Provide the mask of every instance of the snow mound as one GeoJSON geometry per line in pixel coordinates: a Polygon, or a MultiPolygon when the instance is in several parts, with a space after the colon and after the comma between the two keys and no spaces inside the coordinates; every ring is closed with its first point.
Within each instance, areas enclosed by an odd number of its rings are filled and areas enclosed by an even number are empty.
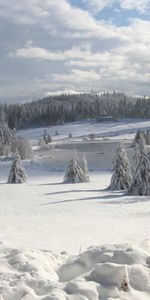
{"type": "Polygon", "coordinates": [[[24,250],[12,249],[4,247],[2,243],[0,246],[0,300],[37,300],[98,300],[100,299],[105,300],[122,299],[146,300],[150,299],[150,245],[148,242],[145,247],[137,246],[131,247],[128,245],[122,245],[94,247],[90,247],[85,251],[76,256],[70,256],[65,252],[56,255],[50,251],[40,250],[24,250]]]}

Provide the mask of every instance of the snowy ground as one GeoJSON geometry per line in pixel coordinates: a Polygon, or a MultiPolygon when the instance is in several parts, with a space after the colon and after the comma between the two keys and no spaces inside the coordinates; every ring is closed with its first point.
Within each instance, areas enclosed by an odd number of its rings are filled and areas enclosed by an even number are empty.
{"type": "Polygon", "coordinates": [[[95,134],[97,139],[98,138],[121,139],[133,139],[135,133],[138,129],[145,130],[150,130],[150,120],[134,120],[128,119],[130,120],[124,120],[117,122],[97,122],[94,120],[85,121],[79,122],[68,123],[64,125],[52,126],[41,128],[32,129],[24,130],[19,131],[18,133],[27,138],[34,141],[40,138],[45,130],[52,136],[54,141],[62,141],[63,140],[68,142],[68,137],[69,133],[72,133],[72,137],[71,141],[78,141],[83,139],[80,137],[86,137],[90,134],[95,134]],[[56,129],[60,135],[56,136],[55,135],[56,129]]]}
{"type": "Polygon", "coordinates": [[[92,178],[91,183],[69,185],[61,183],[63,174],[60,175],[55,173],[44,180],[39,179],[28,184],[24,185],[11,185],[1,184],[1,193],[0,240],[8,245],[12,245],[16,247],[23,247],[49,249],[57,252],[63,250],[69,251],[71,253],[78,253],[79,249],[85,249],[91,245],[96,245],[105,243],[141,241],[149,236],[149,217],[150,213],[149,204],[149,199],[145,198],[125,197],[119,192],[110,192],[103,190],[108,186],[109,182],[110,174],[105,173],[97,174],[98,173],[91,174],[92,178]]]}
{"type": "MultiPolygon", "coordinates": [[[[38,154],[33,162],[23,162],[29,178],[28,184],[18,185],[10,185],[6,184],[8,174],[11,162],[1,160],[0,165],[0,239],[1,243],[0,248],[0,300],[97,300],[127,299],[138,300],[150,300],[150,241],[149,233],[150,223],[150,197],[131,197],[124,195],[120,192],[113,192],[106,190],[110,182],[112,159],[116,145],[120,138],[124,139],[129,156],[132,157],[131,132],[139,128],[150,128],[150,121],[129,122],[115,123],[111,131],[116,130],[112,139],[107,141],[81,142],[81,136],[91,131],[98,135],[100,128],[108,137],[111,129],[110,124],[96,124],[89,121],[89,128],[83,124],[76,123],[59,127],[63,135],[60,135],[54,149],[38,154]],[[71,156],[75,149],[81,158],[83,152],[86,152],[90,168],[91,183],[77,184],[62,184],[66,163],[71,156]],[[67,137],[72,128],[73,133],[78,137],[76,141],[67,139],[62,141],[65,129],[67,137]],[[106,245],[101,247],[97,245],[106,245]]],[[[28,137],[35,143],[43,133],[43,129],[22,131],[23,135],[28,137]]],[[[48,128],[54,132],[55,127],[48,128]]]]}
{"type": "Polygon", "coordinates": [[[69,185],[61,184],[63,173],[52,173],[43,177],[31,178],[29,183],[24,185],[13,185],[1,184],[0,231],[0,239],[3,243],[0,248],[0,291],[4,300],[32,299],[55,300],[70,300],[122,299],[147,300],[150,296],[150,275],[149,266],[150,246],[147,240],[149,233],[150,199],[146,197],[132,197],[124,196],[119,192],[111,192],[104,190],[109,185],[110,173],[91,173],[91,183],[69,185]],[[86,250],[90,245],[119,244],[119,246],[92,247],[86,250]],[[128,285],[127,291],[123,291],[122,283],[126,285],[126,281],[128,285]],[[70,257],[64,250],[75,255],[70,257]],[[49,252],[50,248],[54,253],[49,252]]]}

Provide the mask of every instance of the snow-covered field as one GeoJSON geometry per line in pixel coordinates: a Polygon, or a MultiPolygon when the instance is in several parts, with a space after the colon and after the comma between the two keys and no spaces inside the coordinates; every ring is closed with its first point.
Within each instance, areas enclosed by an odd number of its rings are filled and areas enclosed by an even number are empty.
{"type": "MultiPolygon", "coordinates": [[[[132,157],[131,137],[138,128],[146,129],[150,128],[150,121],[125,121],[114,123],[98,123],[92,122],[85,122],[47,128],[48,131],[52,136],[57,128],[61,135],[54,137],[55,148],[36,155],[34,161],[25,161],[24,163],[29,179],[28,184],[16,185],[6,184],[11,161],[0,161],[0,239],[1,243],[0,248],[0,300],[85,300],[106,300],[119,299],[146,300],[150,299],[150,238],[149,234],[150,222],[150,197],[130,197],[120,192],[113,192],[106,189],[110,182],[112,159],[117,142],[121,139],[125,141],[128,154],[132,157]],[[81,158],[82,152],[86,152],[89,164],[91,182],[79,184],[62,184],[66,164],[75,150],[81,158]],[[97,141],[82,141],[82,136],[86,136],[91,133],[96,134],[97,141]],[[67,138],[70,131],[74,135],[71,140],[67,138]],[[99,138],[109,137],[107,141],[99,138]]],[[[20,134],[29,138],[35,147],[37,141],[43,133],[43,128],[18,132],[20,134]]]]}
{"type": "Polygon", "coordinates": [[[66,138],[68,143],[68,137],[69,133],[72,133],[72,137],[73,137],[72,141],[76,141],[81,140],[81,137],[87,136],[90,134],[95,134],[97,139],[98,138],[121,139],[132,139],[134,136],[136,131],[140,129],[141,130],[149,130],[150,128],[150,120],[134,120],[130,119],[128,120],[124,120],[117,122],[107,122],[109,121],[101,122],[97,122],[94,120],[85,121],[68,123],[63,125],[51,126],[47,127],[39,128],[24,130],[19,131],[18,134],[20,134],[25,137],[33,141],[39,139],[42,135],[44,130],[45,130],[52,136],[54,141],[63,140],[64,140],[65,142],[66,138]],[[55,135],[56,129],[60,135],[56,136],[55,135]]]}

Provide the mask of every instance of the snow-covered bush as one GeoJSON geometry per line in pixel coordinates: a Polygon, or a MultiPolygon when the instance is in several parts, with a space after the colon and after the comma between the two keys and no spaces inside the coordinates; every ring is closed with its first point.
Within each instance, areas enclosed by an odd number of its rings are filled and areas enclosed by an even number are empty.
{"type": "Polygon", "coordinates": [[[66,174],[65,174],[63,182],[66,183],[74,183],[87,182],[87,178],[85,174],[83,172],[77,161],[77,157],[73,157],[69,163],[66,171],[66,174]]]}
{"type": "Polygon", "coordinates": [[[85,153],[84,153],[81,164],[81,168],[86,177],[86,181],[89,182],[90,180],[89,175],[88,166],[86,158],[85,153]]]}
{"type": "Polygon", "coordinates": [[[13,154],[16,150],[17,149],[21,159],[23,160],[24,159],[32,159],[34,154],[33,153],[33,152],[30,142],[26,139],[20,136],[18,137],[16,137],[13,142],[13,154]]]}
{"type": "Polygon", "coordinates": [[[116,151],[115,157],[113,163],[113,172],[110,185],[110,188],[114,190],[125,190],[129,188],[131,184],[133,176],[132,177],[132,173],[129,160],[127,156],[127,154],[125,148],[123,144],[120,144],[116,151]]]}
{"type": "Polygon", "coordinates": [[[8,179],[8,183],[12,183],[16,184],[19,183],[23,183],[27,181],[27,176],[26,176],[24,168],[22,167],[22,163],[19,155],[18,152],[16,152],[14,160],[11,167],[8,179]]]}
{"type": "Polygon", "coordinates": [[[146,195],[150,195],[150,161],[149,157],[146,152],[145,145],[146,144],[142,141],[135,147],[138,147],[138,153],[136,166],[135,165],[134,177],[131,185],[128,192],[131,195],[139,195],[141,196],[146,195]]]}

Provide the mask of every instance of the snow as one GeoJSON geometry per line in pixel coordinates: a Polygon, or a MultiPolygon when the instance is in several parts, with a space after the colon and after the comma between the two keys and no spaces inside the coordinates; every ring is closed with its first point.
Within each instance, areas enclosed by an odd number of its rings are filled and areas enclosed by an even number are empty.
{"type": "Polygon", "coordinates": [[[83,94],[83,92],[76,91],[71,89],[64,88],[63,90],[54,91],[50,91],[45,93],[44,97],[54,96],[65,95],[77,95],[75,94],[79,95],[77,94],[83,94]]]}
{"type": "Polygon", "coordinates": [[[122,196],[122,193],[117,191],[113,192],[104,190],[108,185],[110,181],[110,173],[104,172],[99,173],[91,172],[91,183],[69,184],[62,184],[63,176],[63,172],[59,173],[52,172],[48,177],[46,173],[44,178],[37,177],[32,179],[29,175],[30,180],[27,184],[17,185],[1,184],[0,215],[0,239],[6,245],[12,245],[18,248],[22,247],[42,249],[50,249],[55,252],[59,252],[65,250],[71,253],[78,253],[79,249],[84,249],[92,245],[106,243],[121,243],[134,241],[138,242],[149,237],[149,198],[145,197],[136,197],[122,196]]]}
{"type": "Polygon", "coordinates": [[[51,134],[58,130],[61,134],[55,138],[55,148],[39,152],[37,145],[38,138],[43,134],[44,128],[25,130],[18,133],[29,138],[36,149],[36,155],[34,161],[24,161],[23,165],[28,176],[28,182],[24,184],[6,184],[12,160],[1,158],[0,165],[0,288],[0,300],[113,300],[117,299],[126,300],[150,300],[150,243],[149,239],[150,217],[150,197],[142,196],[130,196],[121,191],[111,191],[107,189],[110,183],[111,178],[112,160],[116,147],[121,139],[126,137],[125,146],[131,161],[134,152],[131,146],[131,137],[136,129],[150,128],[150,121],[133,121],[129,120],[113,123],[97,123],[93,121],[69,123],[63,126],[57,126],[46,128],[47,132],[51,134]],[[75,150],[80,160],[85,152],[89,168],[90,183],[62,184],[67,164],[72,157],[75,150]],[[97,141],[82,141],[82,136],[91,133],[97,134],[97,141]],[[68,139],[68,132],[72,132],[74,138],[68,139]],[[105,136],[109,139],[105,141],[101,138],[105,136]],[[113,138],[110,138],[110,132],[112,132],[113,138]]]}
{"type": "Polygon", "coordinates": [[[24,130],[20,130],[17,135],[21,135],[31,140],[36,140],[40,138],[43,134],[44,130],[48,131],[47,132],[53,139],[55,141],[67,139],[68,143],[68,137],[69,133],[72,133],[73,137],[71,140],[74,141],[82,140],[81,137],[86,136],[93,133],[95,134],[97,138],[101,138],[118,139],[132,139],[137,131],[138,130],[150,130],[150,120],[138,120],[129,119],[116,122],[107,122],[109,121],[101,122],[96,122],[95,120],[91,120],[76,122],[69,123],[62,125],[51,126],[47,127],[39,128],[24,130]],[[59,132],[59,136],[54,136],[56,130],[59,132]]]}
{"type": "Polygon", "coordinates": [[[132,247],[129,245],[116,245],[112,246],[108,245],[99,247],[91,247],[77,255],[71,256],[64,252],[57,255],[52,252],[43,250],[32,250],[20,249],[20,250],[4,247],[1,243],[0,248],[0,254],[1,272],[0,279],[1,285],[0,290],[1,294],[0,299],[13,300],[23,299],[28,300],[89,300],[109,299],[136,300],[148,300],[150,295],[150,272],[149,268],[150,258],[150,245],[146,243],[142,245],[132,247]]]}

